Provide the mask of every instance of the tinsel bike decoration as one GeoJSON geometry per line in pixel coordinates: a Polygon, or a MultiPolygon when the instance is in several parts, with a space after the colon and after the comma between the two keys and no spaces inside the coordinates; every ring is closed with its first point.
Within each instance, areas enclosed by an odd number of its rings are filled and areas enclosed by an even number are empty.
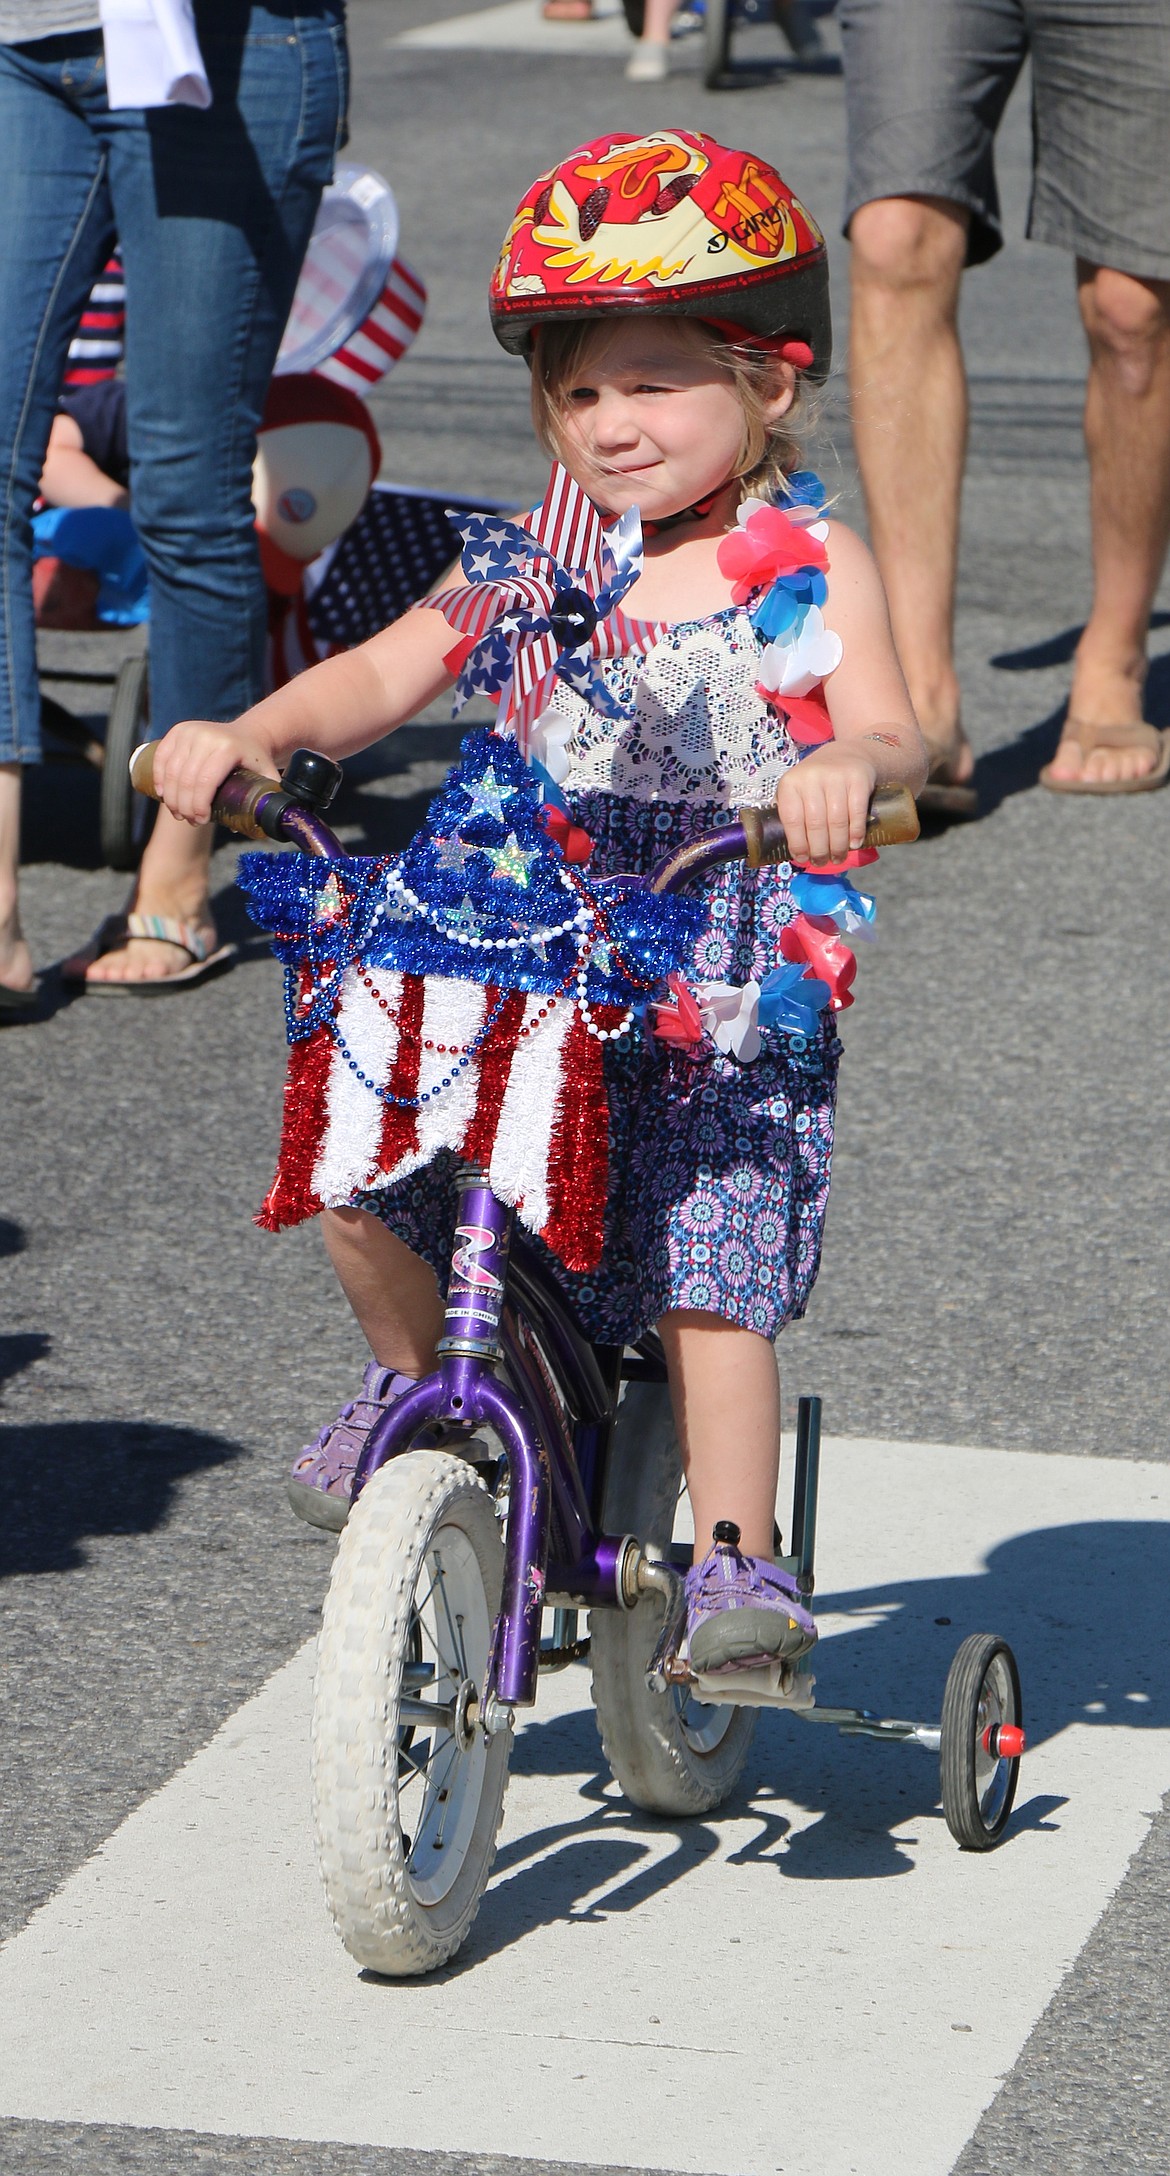
{"type": "Polygon", "coordinates": [[[704,911],[696,901],[653,895],[633,880],[590,881],[581,862],[568,860],[548,826],[540,782],[513,742],[482,728],[466,737],[460,764],[432,803],[422,830],[401,856],[313,861],[298,855],[255,853],[244,857],[242,880],[254,918],[274,932],[274,948],[286,965],[286,1011],[291,1053],[279,1167],[258,1221],[274,1230],[392,1184],[448,1149],[488,1172],[492,1187],[571,1269],[589,1269],[600,1260],[608,1171],[608,1113],[602,1047],[632,1029],[635,1006],[662,987],[692,948],[704,911]]]}

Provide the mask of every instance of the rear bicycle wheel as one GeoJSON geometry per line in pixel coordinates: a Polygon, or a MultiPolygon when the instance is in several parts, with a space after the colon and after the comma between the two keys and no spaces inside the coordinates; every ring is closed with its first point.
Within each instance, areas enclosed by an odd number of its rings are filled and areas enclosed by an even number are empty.
{"type": "Polygon", "coordinates": [[[704,52],[703,75],[705,86],[710,89],[717,89],[728,72],[730,54],[731,32],[734,0],[705,0],[704,13],[704,52]]]}
{"type": "MultiPolygon", "coordinates": [[[[757,1710],[700,1702],[681,1688],[658,1693],[647,1687],[646,1672],[662,1626],[662,1599],[648,1594],[630,1611],[594,1610],[590,1620],[593,1695],[604,1754],[624,1795],[643,1810],[676,1817],[708,1813],[726,1798],[743,1772],[755,1727],[757,1710]]],[[[666,1384],[629,1384],[618,1412],[602,1519],[604,1532],[635,1534],[640,1542],[668,1550],[682,1489],[681,1465],[666,1384]]]]}
{"type": "Polygon", "coordinates": [[[319,1638],[312,1734],[313,1803],[319,1866],[334,1924],[354,1961],[379,1975],[416,1976],[441,1966],[458,1950],[471,1927],[490,1873],[506,1783],[511,1733],[488,1737],[467,1722],[468,1703],[481,1697],[502,1582],[503,1547],[492,1499],[472,1468],[448,1454],[417,1451],[387,1463],[364,1488],[339,1541],[319,1638]]]}

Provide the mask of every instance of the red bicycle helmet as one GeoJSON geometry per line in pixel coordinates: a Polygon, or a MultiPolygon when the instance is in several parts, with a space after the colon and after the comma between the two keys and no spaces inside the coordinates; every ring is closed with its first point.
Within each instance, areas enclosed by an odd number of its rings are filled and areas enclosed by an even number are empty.
{"type": "Polygon", "coordinates": [[[526,354],[535,327],[560,320],[643,311],[690,316],[770,342],[783,337],[812,380],[823,381],[831,362],[831,326],[826,249],[821,230],[772,167],[755,155],[727,148],[702,133],[674,129],[637,137],[612,133],[583,146],[531,185],[510,225],[490,287],[489,308],[495,336],[510,353],[526,354]]]}

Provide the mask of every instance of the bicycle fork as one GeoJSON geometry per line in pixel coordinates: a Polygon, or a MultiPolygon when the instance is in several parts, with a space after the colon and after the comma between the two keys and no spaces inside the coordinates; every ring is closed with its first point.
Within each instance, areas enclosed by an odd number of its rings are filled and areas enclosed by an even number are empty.
{"type": "Polygon", "coordinates": [[[441,1366],[400,1399],[373,1429],[354,1475],[353,1498],[386,1460],[406,1450],[421,1429],[432,1422],[471,1430],[478,1424],[490,1426],[503,1444],[508,1463],[509,1495],[502,1596],[481,1707],[485,1719],[510,1708],[535,1701],[549,1536],[550,1483],[548,1454],[525,1414],[494,1374],[502,1354],[500,1330],[514,1213],[495,1196],[482,1173],[467,1169],[458,1180],[460,1198],[442,1335],[437,1348],[441,1366]]]}

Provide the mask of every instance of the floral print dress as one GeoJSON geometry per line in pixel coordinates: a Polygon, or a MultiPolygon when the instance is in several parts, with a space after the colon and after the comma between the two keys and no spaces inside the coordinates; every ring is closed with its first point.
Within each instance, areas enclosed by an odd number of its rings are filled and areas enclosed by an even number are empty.
{"type": "MultiPolygon", "coordinates": [[[[604,1254],[598,1270],[575,1275],[547,1254],[547,1264],[585,1332],[596,1341],[618,1345],[634,1340],[670,1310],[704,1311],[769,1338],[804,1312],[819,1264],[830,1171],[839,1044],[830,1011],[812,1036],[761,1028],[758,1055],[746,1063],[705,1041],[695,1055],[635,1031],[606,1047],[610,1132],[610,1174],[604,1254]]],[[[562,750],[562,791],[595,844],[590,873],[644,872],[675,846],[733,819],[737,806],[773,802],[777,782],[799,753],[778,712],[757,690],[763,640],[744,606],[669,628],[649,651],[631,653],[601,668],[630,715],[617,723],[601,716],[568,686],[560,686],[543,723],[543,745],[562,750]]],[[[692,975],[695,984],[759,982],[780,960],[780,933],[795,916],[788,865],[753,872],[733,865],[708,877],[695,893],[708,905],[708,920],[695,946],[692,975]]],[[[363,1201],[444,1279],[456,1204],[454,1159],[445,1153],[426,1169],[363,1201]]]]}

